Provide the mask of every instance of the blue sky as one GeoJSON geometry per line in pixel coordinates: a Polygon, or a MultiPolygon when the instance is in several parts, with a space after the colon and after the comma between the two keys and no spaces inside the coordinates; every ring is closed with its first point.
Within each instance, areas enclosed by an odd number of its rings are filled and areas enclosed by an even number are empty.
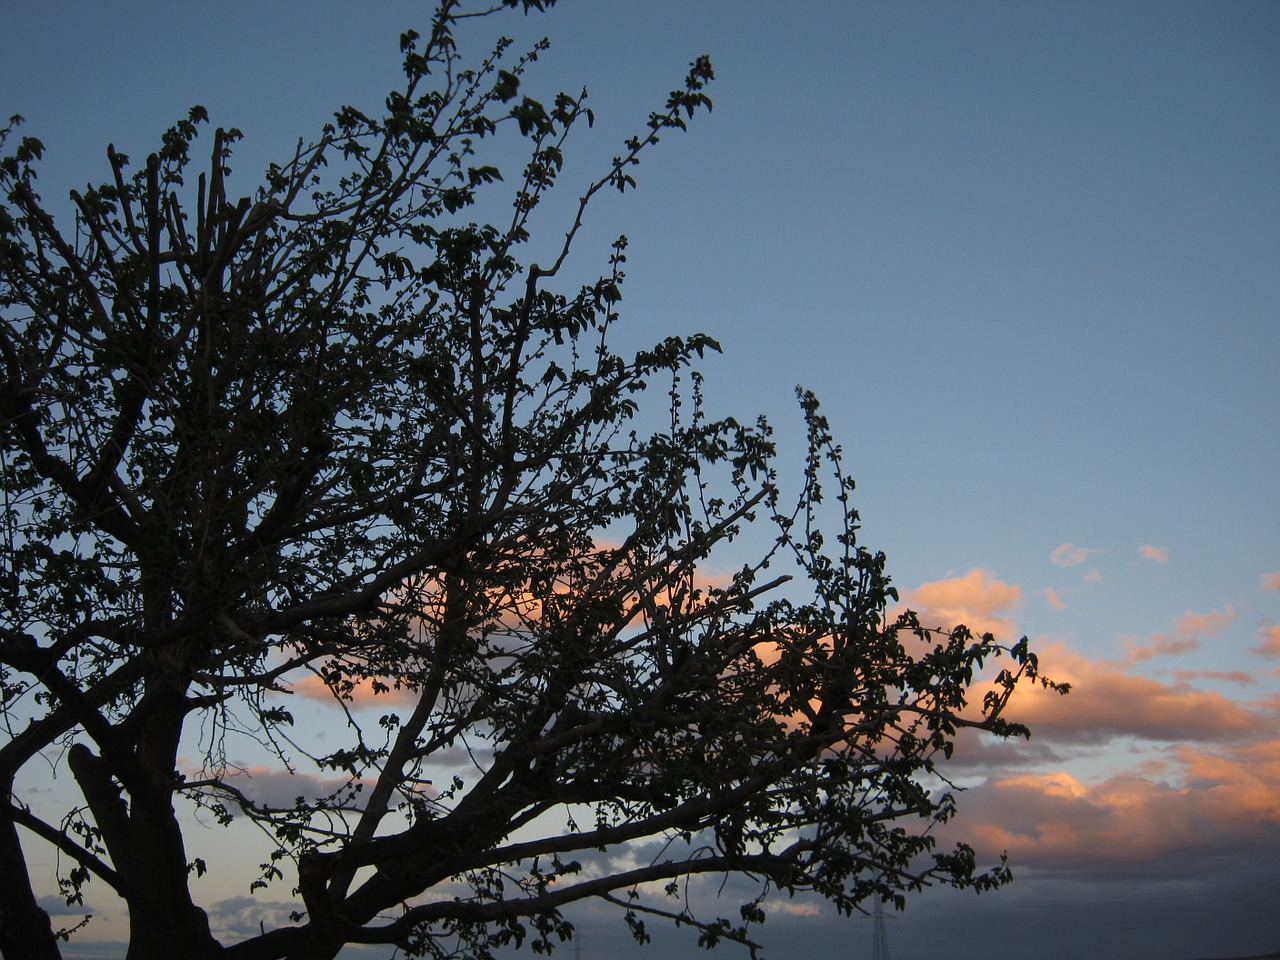
{"type": "MultiPolygon", "coordinates": [[[[989,899],[929,895],[889,922],[893,956],[980,956],[1141,956],[1179,960],[1280,950],[1272,903],[1280,862],[1280,123],[1280,6],[1272,3],[768,3],[755,0],[564,0],[548,16],[508,16],[469,37],[479,57],[496,28],[525,45],[545,33],[554,43],[527,83],[532,93],[589,87],[598,125],[570,143],[564,200],[596,174],[701,52],[716,64],[715,109],[643,162],[635,195],[605,198],[592,212],[570,267],[588,277],[603,269],[610,240],[624,231],[631,240],[624,317],[636,344],[699,329],[721,341],[726,353],[706,366],[712,408],[742,416],[769,413],[787,453],[798,452],[796,383],[818,392],[857,478],[866,544],[887,551],[894,580],[916,607],[1037,639],[1048,667],[1078,684],[1063,704],[1027,701],[1038,734],[1022,752],[962,754],[971,788],[956,828],[1014,856],[1016,886],[989,899]]],[[[106,174],[105,144],[141,159],[193,102],[246,133],[232,183],[249,193],[260,169],[316,130],[341,103],[376,105],[397,79],[399,31],[428,21],[427,3],[49,3],[0,5],[0,113],[20,113],[47,148],[40,181],[47,198],[106,174]]],[[[871,925],[802,908],[766,925],[778,957],[802,937],[815,960],[871,949],[871,925]]],[[[625,929],[583,915],[587,957],[627,956],[625,929]]],[[[565,227],[563,204],[542,213],[548,251],[565,227]]],[[[698,952],[682,938],[658,945],[672,959],[698,952]]],[[[244,885],[209,892],[209,901],[243,895],[244,885]]]]}

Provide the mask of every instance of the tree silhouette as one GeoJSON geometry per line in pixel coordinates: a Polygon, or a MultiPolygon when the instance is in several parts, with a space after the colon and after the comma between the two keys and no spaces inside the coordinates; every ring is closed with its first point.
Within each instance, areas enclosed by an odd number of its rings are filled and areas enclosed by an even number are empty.
{"type": "Polygon", "coordinates": [[[814,398],[800,393],[809,451],[788,498],[767,425],[708,416],[693,363],[718,345],[705,335],[669,339],[627,357],[612,350],[627,243],[614,243],[603,277],[576,290],[553,290],[591,200],[602,190],[630,191],[641,155],[704,108],[712,69],[705,57],[582,197],[553,263],[522,266],[530,215],[557,181],[569,132],[592,117],[580,95],[536,102],[519,89],[541,46],[513,60],[506,44],[468,71],[453,41],[459,19],[490,12],[445,0],[426,35],[402,37],[405,82],[376,117],[348,107],[242,200],[227,191],[235,129],[215,131],[208,166],[195,175],[192,150],[206,113],[195,107],[137,172],[111,147],[107,182],[72,194],[74,229],[64,231],[35,189],[40,142],[5,129],[0,216],[0,448],[4,501],[0,694],[8,737],[0,749],[0,949],[5,957],[59,957],[59,941],[26,869],[28,844],[52,848],[68,905],[112,893],[128,907],[130,957],[333,957],[346,943],[393,943],[411,955],[477,957],[526,939],[540,952],[573,933],[560,908],[589,897],[615,904],[638,940],[654,917],[691,927],[705,946],[724,938],[749,945],[772,892],[817,894],[847,913],[936,881],[983,890],[1009,879],[1003,862],[981,873],[968,846],[936,854],[930,829],[953,814],[954,797],[936,768],[961,726],[1021,734],[1000,715],[1018,679],[1037,676],[1028,648],[885,616],[894,594],[881,556],[856,544],[850,482],[814,398]],[[294,920],[230,945],[217,942],[190,882],[210,868],[190,835],[193,811],[207,823],[258,825],[272,846],[250,887],[297,900],[294,920]],[[681,883],[686,877],[751,877],[755,891],[732,917],[706,916],[681,883]],[[773,530],[763,554],[720,580],[701,573],[749,525],[773,530]],[[264,800],[234,758],[267,756],[297,784],[293,803],[264,800]],[[293,715],[307,685],[326,691],[333,714],[322,743],[293,715]],[[480,153],[509,135],[525,140],[527,163],[510,184],[480,153]],[[484,190],[510,190],[510,216],[495,226],[466,218],[484,190]],[[979,708],[965,709],[979,666],[1012,654],[979,708]],[[64,775],[54,795],[31,790],[32,767],[51,763],[64,775]],[[646,860],[609,857],[654,840],[662,851],[646,860]]]}

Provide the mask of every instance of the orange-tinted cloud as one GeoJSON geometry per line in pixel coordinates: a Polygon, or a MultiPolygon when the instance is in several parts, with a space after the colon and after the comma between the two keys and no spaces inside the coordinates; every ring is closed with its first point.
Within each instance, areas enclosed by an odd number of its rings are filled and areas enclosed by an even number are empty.
{"type": "Polygon", "coordinates": [[[1002,641],[1015,639],[1014,624],[1007,614],[1021,605],[1022,594],[1019,586],[1002,582],[989,571],[975,567],[962,576],[923,584],[904,596],[905,604],[919,613],[921,623],[928,627],[940,626],[947,629],[963,624],[979,635],[989,632],[1002,641]]]}
{"type": "Polygon", "coordinates": [[[1246,686],[1256,683],[1257,678],[1251,673],[1241,670],[1225,670],[1227,671],[1203,669],[1199,670],[1173,670],[1173,677],[1180,683],[1184,683],[1198,679],[1221,680],[1246,686]]]}
{"type": "Polygon", "coordinates": [[[1198,635],[1207,637],[1220,632],[1236,618],[1236,612],[1229,604],[1224,612],[1212,611],[1206,614],[1196,614],[1189,610],[1179,617],[1175,624],[1178,634],[1187,636],[1198,635]]]}
{"type": "Polygon", "coordinates": [[[1260,589],[1263,591],[1280,591],[1280,571],[1261,574],[1260,580],[1260,589]]]}
{"type": "Polygon", "coordinates": [[[1065,568],[1077,565],[1085,561],[1090,555],[1103,552],[1098,549],[1080,547],[1073,543],[1067,542],[1059,545],[1050,553],[1050,562],[1065,568]]]}
{"type": "Polygon", "coordinates": [[[1051,587],[1046,587],[1044,593],[1046,601],[1050,607],[1057,611],[1061,611],[1067,609],[1067,604],[1059,598],[1055,590],[1051,587]]]}
{"type": "Polygon", "coordinates": [[[1167,547],[1161,547],[1149,544],[1144,544],[1137,549],[1140,556],[1146,559],[1152,560],[1158,564],[1166,564],[1169,558],[1169,551],[1167,547]]]}
{"type": "Polygon", "coordinates": [[[1123,664],[1091,661],[1073,653],[1060,644],[1049,644],[1039,649],[1041,671],[1055,681],[1071,683],[1071,693],[1066,697],[1038,688],[1019,689],[1010,706],[1009,718],[1028,724],[1034,737],[1044,737],[1054,743],[1101,743],[1122,736],[1161,742],[1230,742],[1264,735],[1269,728],[1263,717],[1219,694],[1180,684],[1173,686],[1127,672],[1123,664]]]}
{"type": "MultiPolygon", "coordinates": [[[[709,600],[711,592],[731,587],[735,571],[720,569],[709,570],[697,565],[692,571],[678,571],[658,565],[651,570],[628,568],[620,576],[620,582],[628,585],[620,597],[623,620],[632,627],[653,623],[654,619],[688,614],[709,600]]],[[[507,586],[495,589],[487,599],[493,607],[489,612],[498,626],[516,634],[527,633],[547,618],[551,608],[561,618],[577,601],[580,588],[564,576],[551,578],[550,589],[540,585],[538,594],[531,591],[527,579],[517,574],[507,586]]],[[[592,544],[601,556],[620,549],[622,545],[596,539],[592,544]]]]}
{"type": "Polygon", "coordinates": [[[1161,633],[1152,634],[1145,643],[1131,643],[1127,645],[1127,654],[1131,661],[1147,660],[1157,656],[1171,656],[1197,648],[1201,640],[1219,633],[1235,619],[1236,613],[1229,604],[1223,612],[1215,610],[1205,614],[1197,614],[1188,610],[1175,621],[1173,634],[1161,633]]]}
{"type": "Polygon", "coordinates": [[[1255,652],[1267,657],[1280,656],[1280,624],[1264,623],[1260,629],[1258,637],[1259,645],[1253,648],[1255,652]]]}
{"type": "Polygon", "coordinates": [[[1279,738],[1214,753],[1182,746],[1169,750],[1170,765],[1151,767],[1173,775],[1171,781],[1126,773],[1090,785],[1065,772],[1015,774],[992,778],[961,796],[962,832],[988,857],[1006,850],[1018,864],[1064,869],[1096,870],[1101,866],[1149,859],[1190,847],[1247,838],[1280,825],[1280,742],[1279,738]]]}
{"type": "Polygon", "coordinates": [[[1178,637],[1165,634],[1153,634],[1146,643],[1132,643],[1127,650],[1130,660],[1135,661],[1147,660],[1159,656],[1172,656],[1196,649],[1199,645],[1199,640],[1191,637],[1178,637]]]}
{"type": "MultiPolygon", "coordinates": [[[[350,695],[349,703],[358,707],[374,705],[381,706],[389,706],[404,705],[416,703],[418,696],[416,692],[403,687],[397,688],[394,682],[382,681],[388,689],[383,692],[377,692],[373,679],[359,679],[355,683],[350,695]]],[[[303,697],[324,702],[333,702],[334,693],[318,674],[308,673],[298,679],[291,681],[290,686],[292,692],[303,697]]]]}
{"type": "MultiPolygon", "coordinates": [[[[955,834],[971,841],[985,860],[1007,851],[1015,864],[1065,874],[1113,869],[1144,870],[1164,878],[1170,870],[1195,870],[1179,851],[1204,849],[1263,836],[1280,837],[1280,697],[1246,704],[1188,685],[1188,680],[1204,678],[1250,684],[1256,677],[1241,670],[1201,670],[1176,673],[1172,684],[1131,673],[1133,661],[1094,661],[1079,655],[1061,643],[1048,643],[1038,649],[1043,674],[1073,686],[1067,697],[1035,687],[1019,688],[1010,705],[1009,718],[1029,725],[1033,738],[1026,744],[963,738],[956,755],[967,770],[1001,771],[962,793],[955,834]],[[1123,771],[1092,782],[1075,769],[1059,767],[1086,749],[1091,757],[1121,764],[1123,771]],[[1119,740],[1124,753],[1087,750],[1119,740]]],[[[1236,617],[1229,607],[1202,615],[1188,611],[1177,620],[1168,639],[1205,637],[1221,630],[1236,617]]]]}
{"type": "MultiPolygon", "coordinates": [[[[653,618],[670,616],[673,610],[686,614],[709,602],[711,591],[728,588],[734,580],[733,571],[696,569],[686,578],[660,584],[642,594],[634,590],[624,596],[622,616],[627,624],[634,627],[653,622],[653,618]]],[[[554,603],[561,607],[560,616],[576,602],[573,585],[566,580],[553,580],[548,592],[539,596],[531,592],[525,580],[515,577],[510,585],[495,588],[486,595],[488,626],[495,628],[495,636],[527,636],[547,615],[547,607],[554,603]]],[[[352,688],[341,693],[349,708],[375,707],[382,708],[417,704],[419,693],[385,677],[356,679],[352,688]]],[[[438,580],[415,584],[412,594],[406,590],[397,599],[398,603],[414,605],[420,612],[416,629],[424,645],[429,644],[434,631],[445,615],[443,590],[438,580]]],[[[335,693],[318,674],[300,673],[286,678],[292,692],[305,698],[322,702],[332,702],[335,693]]],[[[620,545],[598,540],[593,547],[603,553],[617,549],[620,545]]]]}

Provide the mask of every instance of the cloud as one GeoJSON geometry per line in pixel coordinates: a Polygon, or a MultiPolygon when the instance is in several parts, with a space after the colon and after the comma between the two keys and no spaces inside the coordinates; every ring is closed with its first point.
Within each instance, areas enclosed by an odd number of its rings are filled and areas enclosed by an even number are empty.
{"type": "Polygon", "coordinates": [[[1226,671],[1201,669],[1202,670],[1173,670],[1173,677],[1181,683],[1197,679],[1220,680],[1239,684],[1244,686],[1253,685],[1257,678],[1251,673],[1241,670],[1230,670],[1226,671]]]}
{"type": "Polygon", "coordinates": [[[1059,598],[1055,590],[1051,587],[1045,587],[1044,594],[1046,601],[1053,610],[1060,611],[1067,609],[1067,604],[1059,598]]]}
{"type": "Polygon", "coordinates": [[[963,623],[978,635],[989,632],[1004,640],[1012,639],[1015,633],[1014,623],[1005,614],[1021,605],[1022,594],[1019,586],[1002,582],[989,571],[974,567],[963,576],[925,583],[906,595],[905,603],[920,615],[921,623],[926,626],[941,626],[948,629],[963,623]]]}
{"type": "Polygon", "coordinates": [[[1102,574],[1095,568],[1089,568],[1083,576],[1084,582],[1091,583],[1101,582],[1102,578],[1102,574]]]}
{"type": "Polygon", "coordinates": [[[1144,544],[1138,548],[1138,552],[1141,557],[1151,560],[1161,565],[1166,564],[1169,558],[1169,551],[1167,547],[1160,547],[1148,544],[1144,544]]]}
{"type": "MultiPolygon", "coordinates": [[[[384,707],[412,705],[417,703],[420,694],[390,680],[380,681],[388,689],[379,692],[372,679],[364,678],[355,681],[348,702],[357,707],[380,706],[384,707]]],[[[308,673],[290,683],[290,689],[295,694],[325,703],[333,703],[335,694],[318,674],[308,673]]]]}
{"type": "Polygon", "coordinates": [[[1228,604],[1225,611],[1221,613],[1215,610],[1207,614],[1196,614],[1189,610],[1183,613],[1175,623],[1175,628],[1179,635],[1186,636],[1197,635],[1207,637],[1220,632],[1236,618],[1236,614],[1233,608],[1228,604]]]}
{"type": "Polygon", "coordinates": [[[1056,565],[1067,568],[1083,563],[1090,555],[1104,552],[1098,549],[1079,547],[1073,543],[1067,542],[1059,545],[1050,553],[1050,561],[1056,565]]]}
{"type": "MultiPolygon", "coordinates": [[[[963,730],[958,733],[952,758],[947,761],[947,769],[953,772],[975,771],[979,774],[1028,768],[1034,766],[1059,765],[1068,762],[1068,754],[1056,749],[1036,731],[1031,740],[1015,737],[1005,739],[976,730],[963,730]]],[[[1012,719],[1020,719],[1011,712],[1012,719]]]]}
{"type": "Polygon", "coordinates": [[[259,935],[264,926],[268,930],[279,927],[289,927],[294,923],[290,915],[302,908],[298,903],[271,901],[248,896],[237,896],[214,903],[207,911],[212,931],[217,938],[225,940],[240,940],[259,935]]]}
{"type": "Polygon", "coordinates": [[[1199,690],[1186,684],[1171,685],[1127,672],[1125,664],[1089,661],[1059,644],[1048,644],[1039,650],[1040,667],[1045,675],[1056,681],[1071,683],[1071,692],[1067,697],[1038,688],[1026,688],[1015,695],[1009,709],[1009,718],[1029,725],[1035,738],[1044,738],[1055,744],[1100,744],[1123,736],[1158,742],[1227,743],[1265,735],[1271,726],[1265,717],[1215,692],[1199,690]]]}
{"type": "Polygon", "coordinates": [[[1276,591],[1280,591],[1280,571],[1263,573],[1260,578],[1260,590],[1265,592],[1276,591]]]}
{"type": "Polygon", "coordinates": [[[38,900],[38,905],[51,916],[77,916],[92,915],[99,912],[90,904],[83,905],[79,904],[67,904],[65,897],[55,894],[42,896],[38,900]]]}
{"type": "MultiPolygon", "coordinates": [[[[276,809],[294,808],[299,797],[309,801],[332,796],[347,787],[352,781],[347,777],[325,778],[314,775],[264,766],[252,766],[237,772],[230,772],[223,777],[228,786],[238,790],[256,804],[276,809]]],[[[203,779],[202,775],[196,773],[190,779],[203,779]]],[[[217,790],[209,790],[210,795],[217,795],[217,790]]]]}
{"type": "Polygon", "coordinates": [[[1219,633],[1237,617],[1234,609],[1228,605],[1223,613],[1215,610],[1205,614],[1197,614],[1188,610],[1175,621],[1173,634],[1161,633],[1152,634],[1146,643],[1129,643],[1126,648],[1130,661],[1147,660],[1157,656],[1171,656],[1197,648],[1201,640],[1219,633]]]}
{"type": "Polygon", "coordinates": [[[1219,752],[1200,751],[1184,745],[1168,749],[1169,781],[1126,773],[1093,784],[1086,784],[1068,772],[1021,773],[991,778],[961,795],[961,829],[987,857],[1006,850],[1016,863],[1066,873],[1098,874],[1101,868],[1163,858],[1158,874],[1182,871],[1195,876],[1203,867],[1194,850],[1217,852],[1222,846],[1262,837],[1280,840],[1280,738],[1219,752]]]}
{"type": "Polygon", "coordinates": [[[1151,659],[1158,656],[1172,656],[1195,649],[1199,646],[1199,640],[1189,637],[1176,637],[1165,634],[1153,634],[1146,643],[1130,643],[1126,649],[1130,661],[1139,661],[1151,659]]]}
{"type": "Polygon", "coordinates": [[[819,903],[811,901],[771,900],[768,906],[769,911],[804,917],[817,917],[823,915],[822,907],[819,903]]]}
{"type": "Polygon", "coordinates": [[[1263,623],[1258,634],[1258,646],[1252,648],[1255,652],[1268,657],[1275,657],[1280,656],[1280,624],[1268,623],[1263,623]]]}

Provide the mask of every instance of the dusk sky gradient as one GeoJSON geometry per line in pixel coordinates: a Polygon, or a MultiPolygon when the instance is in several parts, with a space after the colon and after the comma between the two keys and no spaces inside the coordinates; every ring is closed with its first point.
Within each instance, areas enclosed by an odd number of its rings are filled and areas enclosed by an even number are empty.
{"type": "MultiPolygon", "coordinates": [[[[894,582],[925,621],[1032,637],[1047,674],[1074,684],[1070,697],[1023,696],[1012,713],[1034,729],[1029,744],[963,740],[956,759],[963,794],[953,834],[972,840],[987,861],[1008,850],[1017,881],[989,897],[931,891],[888,921],[893,958],[1227,958],[1280,950],[1280,100],[1280,4],[1259,2],[914,3],[727,0],[563,0],[548,15],[506,15],[461,34],[474,63],[501,32],[523,49],[545,34],[553,43],[524,84],[532,97],[588,86],[597,124],[571,138],[559,199],[540,212],[527,262],[558,246],[578,196],[702,52],[712,56],[714,111],[669,137],[637,168],[638,191],[593,204],[570,265],[576,279],[598,275],[619,232],[630,238],[621,335],[637,347],[676,333],[706,332],[725,348],[704,366],[711,412],[774,422],[784,459],[803,453],[796,384],[817,392],[857,480],[864,544],[887,553],[894,582]]],[[[199,102],[217,125],[243,129],[228,193],[250,194],[268,161],[285,159],[345,102],[374,109],[399,79],[399,32],[429,24],[430,2],[211,3],[12,1],[0,5],[0,111],[46,144],[38,185],[48,201],[107,176],[106,143],[142,162],[165,128],[199,102]]],[[[799,899],[782,905],[763,928],[768,958],[831,960],[872,955],[872,924],[799,899]]],[[[620,919],[579,908],[584,959],[704,956],[686,930],[634,948],[620,919]]],[[[272,894],[248,902],[247,878],[221,884],[215,871],[195,889],[221,931],[257,926],[272,894]]],[[[123,927],[104,900],[101,917],[66,955],[108,956],[123,927]]]]}

